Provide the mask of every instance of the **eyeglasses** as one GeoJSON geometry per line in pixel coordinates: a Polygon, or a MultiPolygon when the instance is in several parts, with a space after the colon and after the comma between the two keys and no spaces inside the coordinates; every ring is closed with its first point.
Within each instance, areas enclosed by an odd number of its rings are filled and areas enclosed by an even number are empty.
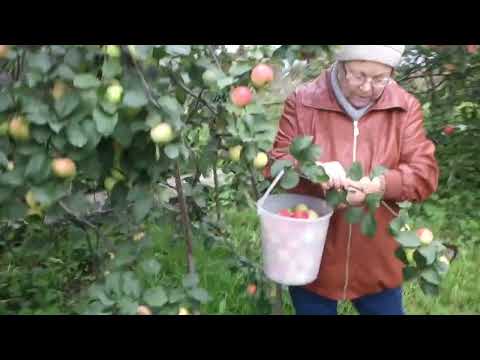
{"type": "Polygon", "coordinates": [[[345,63],[343,65],[346,79],[350,81],[353,84],[351,85],[360,86],[364,84],[370,79],[372,83],[372,86],[376,88],[383,88],[387,85],[388,85],[392,78],[388,76],[384,76],[372,78],[368,77],[363,74],[357,74],[351,71],[347,70],[347,67],[345,63]]]}

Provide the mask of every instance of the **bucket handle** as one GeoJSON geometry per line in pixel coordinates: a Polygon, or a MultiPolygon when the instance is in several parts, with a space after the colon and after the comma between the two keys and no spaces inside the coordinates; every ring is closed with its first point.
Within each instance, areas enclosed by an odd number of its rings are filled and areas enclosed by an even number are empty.
{"type": "Polygon", "coordinates": [[[259,201],[260,208],[261,207],[262,207],[264,203],[264,202],[274,188],[283,176],[285,172],[285,171],[283,168],[276,177],[270,186],[265,193],[261,198],[259,201]]]}

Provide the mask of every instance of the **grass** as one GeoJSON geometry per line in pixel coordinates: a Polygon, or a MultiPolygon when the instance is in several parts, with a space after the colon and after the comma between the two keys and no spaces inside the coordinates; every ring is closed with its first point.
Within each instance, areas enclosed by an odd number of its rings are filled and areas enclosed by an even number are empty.
{"type": "MultiPolygon", "coordinates": [[[[480,314],[480,284],[477,280],[478,268],[480,261],[480,250],[474,245],[461,247],[461,252],[452,265],[438,297],[431,297],[424,295],[416,282],[406,283],[404,287],[404,299],[405,309],[408,315],[443,315],[466,314],[480,314]]],[[[263,313],[259,296],[252,297],[246,293],[246,287],[253,278],[244,272],[233,269],[228,265],[233,261],[233,257],[226,247],[219,246],[209,250],[205,250],[197,243],[195,254],[198,264],[202,285],[208,290],[212,297],[212,301],[203,309],[202,313],[215,314],[226,314],[251,315],[263,313]]],[[[255,211],[249,210],[227,212],[226,223],[231,235],[230,242],[234,244],[238,253],[260,264],[261,247],[259,236],[258,222],[255,211]]],[[[338,308],[339,315],[357,315],[356,309],[349,302],[340,302],[338,308]]],[[[285,314],[293,314],[294,312],[286,287],[283,293],[284,308],[285,314]]],[[[273,283],[267,282],[261,285],[263,290],[268,294],[274,287],[273,283]]],[[[421,217],[419,221],[426,221],[421,217]]]]}

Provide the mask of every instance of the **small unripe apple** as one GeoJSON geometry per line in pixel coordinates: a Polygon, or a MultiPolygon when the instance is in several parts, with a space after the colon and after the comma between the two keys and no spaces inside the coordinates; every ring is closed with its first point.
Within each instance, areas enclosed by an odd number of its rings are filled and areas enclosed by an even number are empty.
{"type": "Polygon", "coordinates": [[[67,90],[67,85],[62,81],[59,80],[55,82],[51,92],[53,97],[55,100],[59,100],[64,97],[65,94],[67,90]]]}
{"type": "Polygon", "coordinates": [[[121,49],[120,48],[118,45],[107,45],[105,49],[107,55],[113,58],[117,58],[120,57],[121,53],[121,49]]]}
{"type": "Polygon", "coordinates": [[[229,156],[232,161],[239,161],[241,157],[242,146],[241,145],[237,145],[232,147],[229,149],[229,156]]]}
{"type": "Polygon", "coordinates": [[[123,87],[119,84],[114,84],[112,85],[111,85],[107,88],[105,96],[108,101],[114,104],[116,104],[120,102],[123,94],[123,87]]]}
{"type": "Polygon", "coordinates": [[[118,182],[117,179],[116,179],[112,177],[107,177],[104,181],[104,185],[105,189],[109,192],[111,192],[117,183],[118,182]]]}
{"type": "Polygon", "coordinates": [[[160,123],[160,124],[151,129],[150,136],[151,134],[151,139],[157,144],[163,144],[168,143],[173,140],[174,136],[172,128],[168,123],[160,123]]]}
{"type": "Polygon", "coordinates": [[[268,158],[267,154],[263,152],[259,152],[254,160],[254,165],[256,169],[263,169],[268,163],[268,158]]]}
{"type": "Polygon", "coordinates": [[[181,307],[179,310],[178,315],[191,315],[189,311],[185,307],[181,307]]]}

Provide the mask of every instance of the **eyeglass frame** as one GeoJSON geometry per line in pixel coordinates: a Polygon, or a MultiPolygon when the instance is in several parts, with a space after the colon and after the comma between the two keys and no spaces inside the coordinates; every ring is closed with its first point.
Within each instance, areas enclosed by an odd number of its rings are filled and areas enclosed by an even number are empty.
{"type": "Polygon", "coordinates": [[[351,72],[351,71],[347,70],[346,62],[342,62],[343,68],[343,70],[345,74],[345,78],[349,81],[350,81],[349,77],[351,78],[353,77],[355,81],[359,82],[358,86],[362,86],[366,83],[368,79],[370,79],[372,84],[372,87],[378,89],[382,89],[386,87],[392,80],[392,76],[388,76],[385,78],[385,84],[382,84],[379,86],[375,84],[375,79],[371,77],[367,77],[362,74],[361,76],[364,80],[358,80],[358,76],[351,72]]]}

